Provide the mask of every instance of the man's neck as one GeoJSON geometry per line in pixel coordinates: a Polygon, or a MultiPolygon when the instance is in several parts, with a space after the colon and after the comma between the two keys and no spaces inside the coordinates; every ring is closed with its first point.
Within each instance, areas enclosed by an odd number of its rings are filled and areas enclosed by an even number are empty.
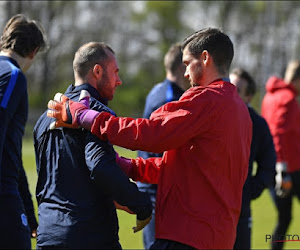
{"type": "Polygon", "coordinates": [[[17,54],[16,52],[10,50],[8,51],[0,51],[0,55],[3,56],[9,57],[13,59],[17,62],[23,72],[23,70],[26,64],[26,58],[23,57],[17,54]]]}
{"type": "Polygon", "coordinates": [[[205,81],[205,86],[209,85],[212,82],[218,79],[223,79],[221,78],[225,79],[223,78],[229,79],[228,73],[226,76],[226,74],[222,74],[218,73],[220,72],[214,71],[212,72],[211,73],[206,75],[206,77],[204,81],[205,81]]]}
{"type": "Polygon", "coordinates": [[[172,82],[176,84],[177,86],[183,90],[186,90],[187,87],[184,84],[183,80],[184,80],[182,76],[177,76],[170,73],[167,73],[166,75],[166,79],[167,79],[172,82]]]}

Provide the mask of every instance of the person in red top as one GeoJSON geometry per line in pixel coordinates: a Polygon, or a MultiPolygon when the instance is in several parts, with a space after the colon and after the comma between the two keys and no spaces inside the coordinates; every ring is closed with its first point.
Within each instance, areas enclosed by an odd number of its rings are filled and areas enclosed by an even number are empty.
{"type": "Polygon", "coordinates": [[[206,28],[194,33],[185,39],[182,44],[183,56],[183,61],[186,66],[185,76],[189,79],[192,87],[185,92],[178,101],[169,102],[153,112],[149,119],[141,118],[136,119],[111,116],[104,112],[100,113],[89,110],[85,99],[84,104],[73,102],[60,94],[48,103],[48,116],[56,118],[54,126],[84,127],[103,140],[108,140],[113,144],[134,150],[141,150],[155,152],[165,152],[161,158],[135,159],[128,160],[119,158],[118,162],[127,162],[127,174],[140,182],[158,183],[156,210],[156,240],[150,249],[184,248],[211,249],[232,248],[235,241],[236,229],[240,213],[243,186],[247,176],[252,130],[252,123],[246,106],[239,96],[236,87],[230,83],[228,77],[230,65],[233,57],[233,45],[229,37],[218,29],[212,28],[206,28]]]}
{"type": "Polygon", "coordinates": [[[273,76],[269,78],[266,84],[266,93],[263,99],[261,113],[269,125],[271,133],[273,137],[277,158],[276,168],[275,187],[272,192],[278,212],[278,222],[274,231],[273,236],[272,249],[283,249],[283,242],[277,242],[285,240],[285,235],[291,220],[292,202],[292,198],[295,193],[300,200],[300,112],[300,108],[297,101],[297,97],[300,93],[300,61],[291,61],[288,65],[286,70],[284,79],[273,76]]]}

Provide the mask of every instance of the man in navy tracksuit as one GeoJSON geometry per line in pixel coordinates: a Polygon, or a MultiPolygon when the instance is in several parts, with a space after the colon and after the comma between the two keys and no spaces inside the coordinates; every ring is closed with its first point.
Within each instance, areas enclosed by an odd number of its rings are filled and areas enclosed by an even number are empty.
{"type": "MultiPolygon", "coordinates": [[[[164,60],[164,64],[166,72],[166,79],[162,82],[155,85],[149,93],[146,100],[143,117],[148,118],[150,117],[151,113],[166,103],[173,101],[178,100],[180,97],[189,86],[189,82],[184,76],[185,67],[182,61],[182,53],[181,49],[180,44],[173,44],[169,49],[165,56],[164,60]]],[[[150,194],[151,200],[153,205],[152,218],[149,224],[144,228],[143,233],[143,241],[145,249],[149,249],[155,240],[155,208],[157,185],[155,184],[149,184],[138,182],[139,190],[146,192],[150,194]]],[[[138,156],[142,157],[146,159],[150,157],[161,157],[163,153],[155,153],[142,151],[138,151],[138,156]]]]}
{"type": "MultiPolygon", "coordinates": [[[[118,236],[118,220],[114,201],[123,206],[127,207],[133,212],[137,214],[137,231],[142,229],[146,223],[150,222],[152,207],[151,201],[148,194],[139,191],[136,185],[128,179],[116,163],[116,153],[110,143],[102,141],[88,131],[81,129],[60,128],[52,130],[50,128],[54,119],[48,118],[45,112],[38,121],[34,129],[34,138],[38,176],[38,181],[36,191],[38,206],[39,223],[37,241],[38,248],[78,248],[82,249],[89,248],[117,249],[121,248],[118,236]]],[[[90,105],[91,109],[98,111],[105,111],[115,114],[106,105],[113,97],[115,90],[121,83],[118,73],[118,66],[114,53],[111,48],[103,43],[93,42],[82,45],[75,55],[73,63],[75,83],[67,88],[65,95],[77,102],[83,89],[91,94],[90,105]]]]}
{"type": "Polygon", "coordinates": [[[24,207],[19,190],[20,171],[22,170],[22,139],[28,114],[28,105],[27,82],[24,73],[30,67],[37,52],[45,47],[45,39],[42,29],[36,21],[30,20],[23,15],[15,15],[6,23],[1,37],[0,46],[0,116],[1,120],[0,125],[0,219],[0,248],[31,249],[30,232],[24,207]]]}
{"type": "Polygon", "coordinates": [[[251,76],[243,69],[237,68],[231,71],[230,78],[231,82],[236,86],[240,96],[247,105],[253,124],[253,130],[250,155],[248,176],[244,185],[242,200],[242,207],[237,229],[237,235],[234,249],[251,249],[251,230],[252,224],[250,203],[252,199],[259,197],[264,189],[270,187],[274,184],[275,171],[276,155],[272,137],[268,126],[264,118],[257,114],[253,108],[249,104],[255,93],[255,83],[251,76]],[[257,164],[256,174],[252,177],[253,164],[254,160],[257,164]]]}

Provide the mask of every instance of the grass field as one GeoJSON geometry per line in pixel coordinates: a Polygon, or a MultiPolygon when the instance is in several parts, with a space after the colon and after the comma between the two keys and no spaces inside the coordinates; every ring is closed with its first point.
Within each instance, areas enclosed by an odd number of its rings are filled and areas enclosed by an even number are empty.
{"type": "MultiPolygon", "coordinates": [[[[265,190],[261,197],[252,202],[253,227],[252,228],[252,249],[270,249],[270,243],[266,241],[266,235],[271,235],[276,222],[276,211],[268,192],[265,190]]],[[[140,232],[133,234],[132,228],[135,223],[135,216],[127,214],[126,212],[121,211],[118,212],[120,232],[119,230],[120,243],[124,249],[143,249],[142,238],[142,233],[140,232]]],[[[34,195],[37,176],[35,166],[35,162],[33,146],[31,141],[24,141],[23,148],[23,163],[26,171],[30,189],[33,196],[34,205],[37,211],[36,201],[34,195]]],[[[291,235],[300,235],[300,229],[299,225],[300,215],[300,206],[296,198],[294,198],[293,207],[293,220],[287,233],[291,235]]],[[[117,147],[116,148],[117,152],[122,156],[132,158],[136,157],[136,152],[117,147]]],[[[285,245],[285,249],[300,249],[300,242],[287,242],[285,245]]],[[[36,240],[32,239],[32,248],[35,249],[36,244],[36,240]]]]}

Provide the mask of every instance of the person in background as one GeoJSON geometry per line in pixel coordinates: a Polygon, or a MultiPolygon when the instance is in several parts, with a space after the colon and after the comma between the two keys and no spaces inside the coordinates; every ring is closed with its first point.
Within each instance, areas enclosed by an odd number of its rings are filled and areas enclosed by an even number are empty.
{"type": "Polygon", "coordinates": [[[192,87],[183,94],[178,101],[169,102],[152,113],[149,119],[144,118],[116,117],[107,112],[99,112],[89,109],[86,98],[81,102],[75,102],[60,94],[48,103],[48,116],[55,118],[52,128],[64,126],[75,128],[81,126],[90,131],[99,138],[110,143],[134,150],[150,151],[155,153],[164,152],[163,157],[129,159],[119,158],[118,162],[129,176],[138,181],[158,184],[155,216],[156,234],[156,240],[150,249],[189,249],[193,248],[218,249],[228,249],[233,247],[236,236],[236,228],[239,218],[241,207],[243,186],[247,176],[252,134],[252,122],[246,106],[238,94],[235,86],[230,83],[229,76],[229,70],[233,56],[233,45],[229,37],[217,28],[207,28],[195,32],[184,40],[181,46],[183,53],[183,62],[186,66],[185,77],[188,78],[192,87]]]}
{"type": "MultiPolygon", "coordinates": [[[[164,64],[166,75],[166,77],[164,81],[155,85],[151,90],[147,96],[144,111],[143,117],[148,119],[151,115],[151,113],[166,103],[173,101],[178,100],[180,97],[189,86],[189,82],[184,76],[185,66],[182,62],[182,53],[180,43],[176,43],[171,45],[164,58],[164,64]]],[[[150,194],[152,203],[153,205],[152,218],[150,222],[143,230],[143,243],[145,249],[149,249],[155,240],[155,205],[156,199],[157,185],[153,184],[137,182],[139,190],[146,192],[150,194]]],[[[155,153],[142,151],[138,151],[138,156],[146,159],[150,157],[162,157],[163,153],[155,153]]]]}
{"type": "MultiPolygon", "coordinates": [[[[38,206],[39,223],[37,235],[37,247],[43,249],[53,248],[84,249],[88,248],[101,249],[121,249],[118,234],[118,220],[114,201],[128,208],[137,215],[137,225],[133,228],[135,232],[139,231],[150,221],[152,212],[152,204],[148,194],[140,192],[135,183],[131,182],[116,163],[116,152],[108,141],[102,141],[86,130],[76,130],[65,128],[50,130],[49,126],[54,120],[47,117],[45,112],[39,119],[34,128],[34,143],[38,176],[36,191],[38,206]]],[[[75,83],[68,87],[65,94],[73,100],[79,100],[81,91],[88,91],[92,96],[90,104],[93,109],[99,111],[105,111],[115,115],[115,113],[107,107],[108,101],[112,100],[117,87],[123,84],[118,74],[119,68],[114,52],[107,44],[99,42],[91,42],[83,45],[76,51],[73,64],[75,83]]]]}
{"type": "Polygon", "coordinates": [[[229,75],[231,83],[235,85],[240,96],[247,106],[253,123],[251,148],[249,162],[248,176],[244,185],[243,191],[241,212],[237,228],[237,234],[234,249],[251,249],[251,236],[252,222],[250,201],[259,197],[265,188],[269,188],[274,184],[275,170],[276,156],[272,136],[268,126],[264,118],[261,117],[250,105],[252,99],[256,91],[256,84],[254,80],[247,71],[241,68],[234,68],[229,75]],[[253,176],[253,162],[257,163],[256,173],[253,176]]]}
{"type": "Polygon", "coordinates": [[[19,190],[19,177],[22,170],[22,139],[28,115],[28,103],[27,82],[24,74],[31,66],[38,52],[43,50],[46,46],[46,40],[43,29],[37,21],[32,20],[21,14],[19,14],[12,17],[5,25],[0,41],[0,116],[1,120],[0,127],[0,219],[0,233],[1,237],[0,244],[0,248],[31,249],[30,230],[21,196],[19,190]]]}
{"type": "Polygon", "coordinates": [[[295,194],[300,200],[300,112],[300,108],[296,98],[300,93],[300,61],[293,59],[287,66],[284,79],[275,76],[271,76],[266,83],[266,93],[263,99],[261,111],[262,115],[266,120],[270,128],[274,143],[277,157],[276,170],[275,185],[271,192],[275,202],[278,213],[278,220],[273,235],[272,249],[282,249],[284,243],[285,235],[292,218],[292,199],[295,194]]]}

